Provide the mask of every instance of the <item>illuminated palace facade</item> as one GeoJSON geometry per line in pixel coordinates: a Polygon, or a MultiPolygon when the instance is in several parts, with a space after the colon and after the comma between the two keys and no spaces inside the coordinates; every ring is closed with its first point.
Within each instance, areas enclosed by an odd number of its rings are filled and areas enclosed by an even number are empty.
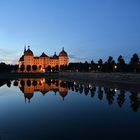
{"type": "Polygon", "coordinates": [[[25,46],[24,51],[24,52],[22,56],[19,60],[19,68],[18,72],[45,72],[45,71],[48,67],[51,68],[55,68],[60,69],[60,66],[63,65],[68,65],[69,61],[69,58],[67,53],[64,49],[63,47],[62,51],[58,54],[60,55],[56,55],[56,52],[53,56],[49,56],[44,53],[44,52],[39,56],[34,56],[34,55],[31,49],[30,50],[30,46],[29,45],[27,51],[25,46]]]}
{"type": "Polygon", "coordinates": [[[34,92],[40,92],[44,95],[48,93],[52,93],[48,91],[52,91],[56,94],[54,95],[59,95],[55,93],[57,93],[57,91],[64,101],[64,97],[67,96],[68,92],[68,89],[65,87],[60,85],[65,85],[66,83],[66,82],[59,80],[50,79],[52,80],[46,80],[43,78],[35,78],[37,79],[31,78],[22,78],[18,80],[18,86],[19,88],[22,92],[24,94],[25,100],[25,102],[27,98],[30,103],[31,98],[33,98],[34,94],[34,92]]]}

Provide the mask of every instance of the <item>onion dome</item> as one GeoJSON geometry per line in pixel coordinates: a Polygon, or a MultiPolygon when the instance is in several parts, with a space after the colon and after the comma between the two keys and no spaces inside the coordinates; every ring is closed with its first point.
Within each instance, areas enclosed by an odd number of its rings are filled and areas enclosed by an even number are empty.
{"type": "Polygon", "coordinates": [[[43,52],[40,57],[49,57],[43,52]]]}
{"type": "Polygon", "coordinates": [[[44,90],[46,91],[41,90],[40,92],[41,92],[43,96],[50,91],[48,90],[44,90]]]}
{"type": "Polygon", "coordinates": [[[33,56],[33,52],[30,50],[30,46],[28,46],[28,50],[24,52],[24,55],[27,56],[33,56]]]}
{"type": "Polygon", "coordinates": [[[62,89],[64,90],[59,91],[60,96],[63,98],[64,101],[64,97],[67,96],[68,92],[66,89],[62,89]]]}
{"type": "Polygon", "coordinates": [[[59,56],[63,56],[67,57],[68,56],[67,51],[66,53],[63,47],[62,50],[59,54],[59,56]]]}
{"type": "Polygon", "coordinates": [[[27,98],[29,102],[30,102],[30,101],[34,94],[32,93],[24,93],[25,101],[26,99],[27,98]]]}
{"type": "Polygon", "coordinates": [[[24,61],[24,56],[22,54],[22,57],[20,57],[19,61],[24,61]]]}

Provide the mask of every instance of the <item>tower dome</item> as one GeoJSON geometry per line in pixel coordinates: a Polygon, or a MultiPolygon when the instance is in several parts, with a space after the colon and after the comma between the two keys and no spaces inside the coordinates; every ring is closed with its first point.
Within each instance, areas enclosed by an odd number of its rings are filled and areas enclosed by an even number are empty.
{"type": "Polygon", "coordinates": [[[67,58],[68,55],[66,51],[65,51],[63,47],[62,50],[59,54],[59,56],[66,56],[67,58]]]}
{"type": "Polygon", "coordinates": [[[24,52],[24,56],[33,56],[33,52],[30,50],[30,46],[28,46],[28,50],[24,52]]]}

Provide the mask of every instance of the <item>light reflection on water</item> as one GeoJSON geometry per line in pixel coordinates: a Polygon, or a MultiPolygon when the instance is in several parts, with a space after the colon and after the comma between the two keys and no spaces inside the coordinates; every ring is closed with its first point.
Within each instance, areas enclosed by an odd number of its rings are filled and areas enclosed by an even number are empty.
{"type": "Polygon", "coordinates": [[[12,80],[14,81],[6,80],[8,81],[2,80],[0,82],[0,125],[0,140],[17,140],[48,139],[103,139],[137,139],[140,128],[140,120],[139,122],[140,114],[139,108],[140,102],[140,98],[139,93],[116,89],[117,88],[111,88],[96,86],[92,83],[87,83],[86,85],[81,83],[65,81],[57,79],[48,79],[40,78],[36,79],[30,78],[22,78],[24,79],[12,80]]]}

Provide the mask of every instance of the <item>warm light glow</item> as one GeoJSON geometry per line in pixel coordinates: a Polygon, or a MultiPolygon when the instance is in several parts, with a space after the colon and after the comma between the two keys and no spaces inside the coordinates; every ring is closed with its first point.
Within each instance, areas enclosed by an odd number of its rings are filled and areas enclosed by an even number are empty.
{"type": "Polygon", "coordinates": [[[115,64],[114,68],[117,69],[117,66],[115,64]]]}

